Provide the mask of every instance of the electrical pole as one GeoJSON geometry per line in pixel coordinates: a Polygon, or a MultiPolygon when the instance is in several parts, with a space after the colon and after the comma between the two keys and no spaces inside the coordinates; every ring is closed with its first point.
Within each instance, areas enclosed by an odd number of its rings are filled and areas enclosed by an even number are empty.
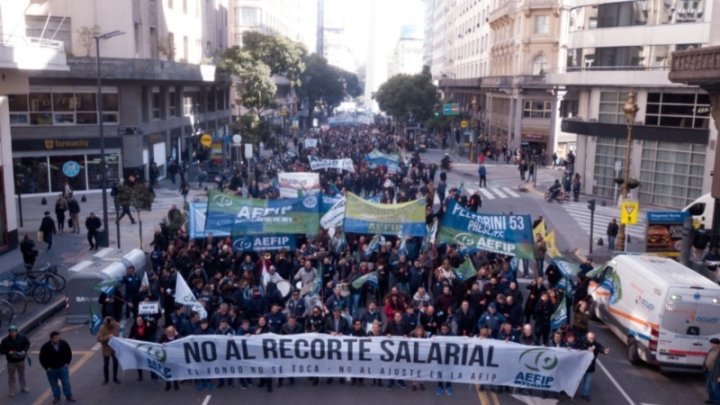
{"type": "Polygon", "coordinates": [[[594,222],[594,218],[595,206],[596,202],[595,199],[590,199],[592,200],[588,200],[588,208],[590,211],[590,228],[589,253],[592,254],[593,250],[593,240],[594,222]]]}

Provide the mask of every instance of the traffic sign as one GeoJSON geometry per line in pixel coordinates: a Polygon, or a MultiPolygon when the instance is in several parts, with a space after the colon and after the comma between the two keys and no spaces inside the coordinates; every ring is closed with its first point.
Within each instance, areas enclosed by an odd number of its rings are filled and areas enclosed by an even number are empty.
{"type": "Polygon", "coordinates": [[[465,129],[469,127],[469,122],[466,120],[462,120],[460,123],[460,127],[463,129],[465,129]]]}
{"type": "Polygon", "coordinates": [[[460,107],[459,103],[446,103],[444,104],[443,105],[443,115],[449,116],[450,115],[459,115],[460,111],[460,107]]]}
{"type": "Polygon", "coordinates": [[[206,147],[210,147],[212,144],[212,136],[209,134],[205,133],[200,137],[200,141],[202,145],[206,147]]]}
{"type": "Polygon", "coordinates": [[[74,177],[78,175],[80,171],[80,166],[78,162],[74,161],[70,160],[72,161],[67,161],[63,164],[63,168],[62,169],[65,176],[70,177],[74,177]]]}
{"type": "Polygon", "coordinates": [[[240,134],[234,134],[232,138],[233,143],[237,145],[241,144],[242,138],[240,134]]]}
{"type": "Polygon", "coordinates": [[[621,224],[636,224],[638,219],[639,207],[639,203],[636,201],[624,201],[621,203],[620,216],[620,220],[621,224]]]}

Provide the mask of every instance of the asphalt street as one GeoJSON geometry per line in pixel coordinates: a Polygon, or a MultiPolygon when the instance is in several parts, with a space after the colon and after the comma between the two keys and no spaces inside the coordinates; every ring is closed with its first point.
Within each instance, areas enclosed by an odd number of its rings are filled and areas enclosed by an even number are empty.
{"type": "MultiPolygon", "coordinates": [[[[64,339],[70,343],[75,353],[71,367],[71,378],[74,394],[81,403],[125,404],[130,403],[149,403],[208,404],[227,403],[240,398],[254,402],[310,404],[322,403],[365,404],[369,403],[430,404],[453,402],[467,404],[478,403],[482,405],[511,404],[555,404],[555,400],[484,391],[480,391],[474,385],[456,385],[453,397],[435,396],[433,382],[426,383],[428,390],[424,392],[399,389],[388,390],[370,386],[359,387],[337,384],[314,387],[306,380],[299,380],[295,386],[278,388],[271,395],[255,387],[244,391],[237,387],[198,392],[192,383],[182,384],[179,391],[165,392],[162,382],[149,380],[137,383],[135,371],[121,372],[121,384],[102,385],[102,357],[94,337],[90,335],[86,325],[65,326],[62,312],[31,333],[31,352],[32,366],[27,369],[31,393],[20,394],[14,399],[9,398],[4,367],[0,367],[0,404],[30,404],[37,405],[50,403],[52,399],[44,374],[37,359],[37,352],[52,330],[61,330],[64,339]]],[[[705,398],[703,377],[698,374],[665,374],[650,366],[631,366],[626,358],[624,345],[601,324],[593,322],[590,328],[596,331],[598,340],[612,351],[602,358],[593,379],[591,397],[593,403],[639,405],[690,404],[701,403],[705,398]]],[[[540,170],[536,188],[528,187],[520,181],[519,174],[514,166],[488,163],[488,190],[493,199],[484,194],[482,210],[490,212],[510,212],[545,216],[549,228],[557,230],[560,251],[587,250],[589,234],[563,206],[547,203],[541,198],[544,191],[561,172],[550,168],[540,170]]],[[[451,187],[460,185],[477,190],[477,165],[458,162],[448,176],[451,187]]],[[[163,193],[163,207],[148,215],[148,222],[152,224],[159,220],[174,201],[181,202],[181,197],[169,190],[163,193]]],[[[123,229],[123,242],[138,243],[136,229],[128,224],[123,229]]],[[[439,160],[442,155],[441,151],[432,151],[424,155],[426,160],[439,160]]],[[[97,205],[97,199],[88,200],[88,207],[97,205]]],[[[581,401],[564,400],[569,404],[581,401]]]]}

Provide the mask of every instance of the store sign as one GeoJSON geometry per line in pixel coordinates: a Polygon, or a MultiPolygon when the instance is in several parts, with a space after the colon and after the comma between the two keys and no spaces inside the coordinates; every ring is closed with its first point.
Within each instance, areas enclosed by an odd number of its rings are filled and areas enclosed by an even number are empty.
{"type": "Polygon", "coordinates": [[[63,164],[62,171],[63,169],[63,174],[68,177],[76,177],[80,172],[80,166],[78,162],[74,161],[68,161],[63,164]]]}
{"type": "Polygon", "coordinates": [[[646,240],[646,252],[667,257],[678,257],[682,248],[682,233],[683,223],[685,219],[689,214],[684,211],[669,211],[667,212],[648,212],[647,217],[646,240]]]}
{"type": "Polygon", "coordinates": [[[84,139],[70,140],[44,139],[44,145],[46,150],[67,149],[81,149],[89,147],[89,141],[84,139]]]}

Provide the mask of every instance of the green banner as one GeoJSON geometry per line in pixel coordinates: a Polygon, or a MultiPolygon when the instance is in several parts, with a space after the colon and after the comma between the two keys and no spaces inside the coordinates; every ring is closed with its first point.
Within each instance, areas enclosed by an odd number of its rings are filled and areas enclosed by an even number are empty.
{"type": "Polygon", "coordinates": [[[427,230],[425,223],[425,213],[426,201],[422,199],[400,204],[381,204],[368,201],[352,193],[346,193],[346,208],[344,222],[344,232],[351,233],[414,236],[425,236],[427,230]]]}
{"type": "Polygon", "coordinates": [[[309,195],[301,198],[272,200],[260,199],[246,199],[223,193],[210,191],[208,197],[208,204],[205,234],[210,233],[217,235],[249,235],[272,234],[317,234],[319,226],[319,195],[309,195]]]}

